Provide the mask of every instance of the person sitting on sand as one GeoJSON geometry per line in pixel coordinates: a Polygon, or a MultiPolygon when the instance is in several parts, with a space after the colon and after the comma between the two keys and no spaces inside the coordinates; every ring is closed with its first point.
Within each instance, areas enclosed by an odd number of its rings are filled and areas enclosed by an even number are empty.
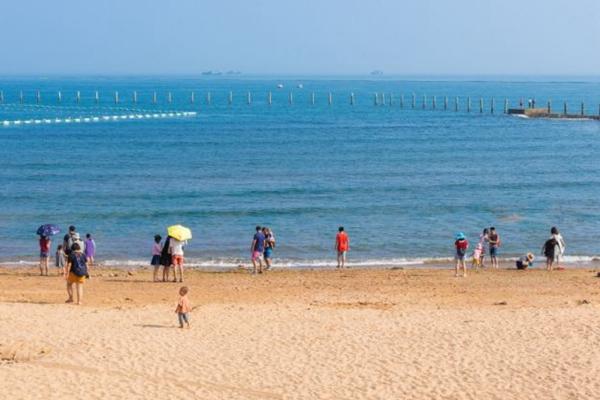
{"type": "Polygon", "coordinates": [[[456,252],[455,257],[456,262],[455,265],[455,276],[458,277],[459,271],[459,267],[462,267],[463,271],[463,277],[467,277],[466,263],[465,259],[469,245],[463,232],[458,232],[455,237],[455,248],[456,252]]]}
{"type": "Polygon", "coordinates": [[[533,266],[533,262],[535,258],[533,254],[534,253],[529,252],[524,256],[520,257],[516,262],[516,268],[520,270],[524,270],[528,268],[533,266]]]}
{"type": "Polygon", "coordinates": [[[552,271],[556,252],[556,248],[558,247],[558,243],[556,239],[550,237],[544,244],[542,248],[542,253],[546,258],[546,267],[547,271],[552,271]]]}
{"type": "Polygon", "coordinates": [[[83,300],[83,284],[88,276],[88,270],[86,261],[86,257],[78,243],[74,243],[71,249],[71,253],[69,255],[67,265],[65,269],[65,275],[67,282],[67,288],[68,298],[66,303],[73,303],[73,284],[76,284],[77,300],[77,305],[81,305],[83,300]]]}
{"type": "Polygon", "coordinates": [[[337,233],[335,241],[335,249],[337,253],[337,268],[344,268],[346,263],[346,255],[349,250],[349,238],[347,234],[344,229],[344,227],[340,226],[337,233]]]}
{"type": "Polygon", "coordinates": [[[184,327],[184,321],[188,328],[190,328],[189,318],[189,314],[192,310],[191,306],[188,299],[187,295],[189,291],[188,287],[184,286],[180,288],[179,293],[180,296],[175,312],[178,315],[179,327],[182,328],[184,327]]]}
{"type": "Polygon", "coordinates": [[[40,276],[48,276],[48,268],[50,253],[51,243],[51,239],[46,236],[40,236],[39,242],[40,256],[39,269],[40,267],[40,276]]]}

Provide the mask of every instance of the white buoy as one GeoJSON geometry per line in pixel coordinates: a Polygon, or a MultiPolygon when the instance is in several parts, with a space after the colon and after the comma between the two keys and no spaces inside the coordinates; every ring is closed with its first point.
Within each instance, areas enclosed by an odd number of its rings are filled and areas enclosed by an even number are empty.
{"type": "Polygon", "coordinates": [[[231,91],[230,90],[228,99],[229,105],[232,105],[233,101],[233,92],[231,91]]]}
{"type": "Polygon", "coordinates": [[[374,94],[374,106],[378,106],[379,102],[379,96],[377,92],[375,93],[374,94]]]}
{"type": "Polygon", "coordinates": [[[315,92],[312,92],[311,95],[311,104],[314,105],[315,105],[315,92]]]}
{"type": "Polygon", "coordinates": [[[114,96],[114,100],[115,104],[118,104],[119,102],[119,96],[118,91],[115,91],[114,96]]]}
{"type": "Polygon", "coordinates": [[[152,102],[153,104],[157,104],[157,93],[158,92],[154,91],[153,94],[152,102]]]}
{"type": "Polygon", "coordinates": [[[329,92],[328,99],[328,103],[331,107],[333,101],[333,97],[331,92],[329,92]]]}
{"type": "Polygon", "coordinates": [[[272,105],[272,93],[270,90],[268,93],[268,104],[271,105],[272,105]]]}
{"type": "Polygon", "coordinates": [[[24,95],[23,91],[20,91],[19,97],[21,105],[22,104],[24,103],[24,95]]]}
{"type": "Polygon", "coordinates": [[[136,104],[137,102],[137,91],[133,91],[133,103],[136,104]]]}
{"type": "Polygon", "coordinates": [[[79,103],[80,103],[81,97],[80,91],[77,91],[76,94],[76,102],[79,103]]]}
{"type": "Polygon", "coordinates": [[[99,102],[99,91],[96,90],[95,93],[95,103],[98,104],[99,102]]]}
{"type": "Polygon", "coordinates": [[[248,92],[247,95],[247,104],[250,105],[251,105],[252,101],[252,97],[250,92],[248,92]]]}
{"type": "Polygon", "coordinates": [[[195,101],[195,94],[193,90],[190,95],[190,102],[192,105],[195,101]]]}
{"type": "Polygon", "coordinates": [[[212,93],[208,92],[206,98],[207,104],[210,105],[211,103],[211,94],[212,93]]]}
{"type": "Polygon", "coordinates": [[[38,105],[41,101],[41,95],[39,90],[37,90],[36,93],[36,102],[38,105]]]}
{"type": "Polygon", "coordinates": [[[293,103],[293,94],[291,91],[289,94],[289,104],[292,105],[293,103]]]}
{"type": "Polygon", "coordinates": [[[57,95],[57,99],[58,103],[61,103],[62,101],[62,95],[61,91],[58,91],[57,95]]]}
{"type": "Polygon", "coordinates": [[[353,92],[350,95],[350,104],[353,106],[355,103],[355,96],[353,92]]]}

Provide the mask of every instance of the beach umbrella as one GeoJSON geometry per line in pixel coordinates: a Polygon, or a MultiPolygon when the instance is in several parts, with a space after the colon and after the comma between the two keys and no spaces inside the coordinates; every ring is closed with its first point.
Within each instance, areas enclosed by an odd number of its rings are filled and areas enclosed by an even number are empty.
{"type": "Polygon", "coordinates": [[[177,240],[182,241],[188,240],[192,239],[192,233],[190,229],[181,225],[174,225],[167,228],[168,234],[171,237],[177,240]]]}
{"type": "Polygon", "coordinates": [[[45,225],[41,225],[37,230],[36,233],[41,236],[52,236],[57,234],[60,233],[60,229],[57,225],[53,224],[43,224],[45,225]]]}

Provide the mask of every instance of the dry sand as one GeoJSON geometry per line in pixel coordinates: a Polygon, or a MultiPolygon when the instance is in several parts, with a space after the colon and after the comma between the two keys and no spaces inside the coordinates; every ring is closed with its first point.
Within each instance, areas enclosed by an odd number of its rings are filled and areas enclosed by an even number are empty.
{"type": "Polygon", "coordinates": [[[464,278],[453,278],[453,271],[396,270],[274,271],[261,277],[242,273],[189,272],[187,282],[193,307],[191,330],[179,330],[174,312],[179,284],[149,282],[150,272],[138,271],[131,275],[99,269],[85,287],[85,306],[65,305],[64,281],[56,277],[37,277],[34,270],[0,269],[0,375],[0,398],[5,399],[474,399],[596,399],[600,397],[600,280],[592,269],[561,271],[487,271],[464,278]]]}

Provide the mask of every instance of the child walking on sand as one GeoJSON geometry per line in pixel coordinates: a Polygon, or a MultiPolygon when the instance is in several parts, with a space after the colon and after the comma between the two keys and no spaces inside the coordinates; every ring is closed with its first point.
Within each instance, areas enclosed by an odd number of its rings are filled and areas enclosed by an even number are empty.
{"type": "Polygon", "coordinates": [[[191,306],[187,295],[189,291],[188,287],[184,286],[180,288],[179,293],[180,296],[175,312],[178,316],[179,325],[180,328],[184,328],[184,321],[188,329],[190,327],[189,318],[189,314],[191,311],[191,306]]]}
{"type": "Polygon", "coordinates": [[[40,254],[40,264],[39,262],[40,274],[42,276],[48,276],[48,267],[50,254],[51,242],[50,238],[46,236],[40,236],[39,242],[40,254]]]}
{"type": "Polygon", "coordinates": [[[162,237],[158,234],[154,236],[154,242],[152,248],[152,254],[151,265],[153,268],[153,281],[156,282],[160,281],[158,275],[161,263],[162,244],[161,243],[162,237]]]}
{"type": "Polygon", "coordinates": [[[482,265],[482,255],[484,250],[483,249],[483,245],[480,241],[476,246],[475,250],[473,251],[472,262],[472,268],[477,271],[482,265]]]}
{"type": "Polygon", "coordinates": [[[456,234],[455,247],[456,251],[455,260],[456,258],[455,268],[455,276],[458,277],[459,271],[459,267],[462,267],[463,271],[463,277],[467,277],[466,263],[465,259],[467,251],[469,244],[463,232],[460,232],[456,234]]]}
{"type": "Polygon", "coordinates": [[[63,250],[63,245],[61,244],[56,247],[58,248],[57,249],[55,255],[55,267],[58,268],[59,273],[59,275],[60,273],[63,277],[65,273],[64,267],[65,269],[66,263],[66,256],[63,250]]]}

